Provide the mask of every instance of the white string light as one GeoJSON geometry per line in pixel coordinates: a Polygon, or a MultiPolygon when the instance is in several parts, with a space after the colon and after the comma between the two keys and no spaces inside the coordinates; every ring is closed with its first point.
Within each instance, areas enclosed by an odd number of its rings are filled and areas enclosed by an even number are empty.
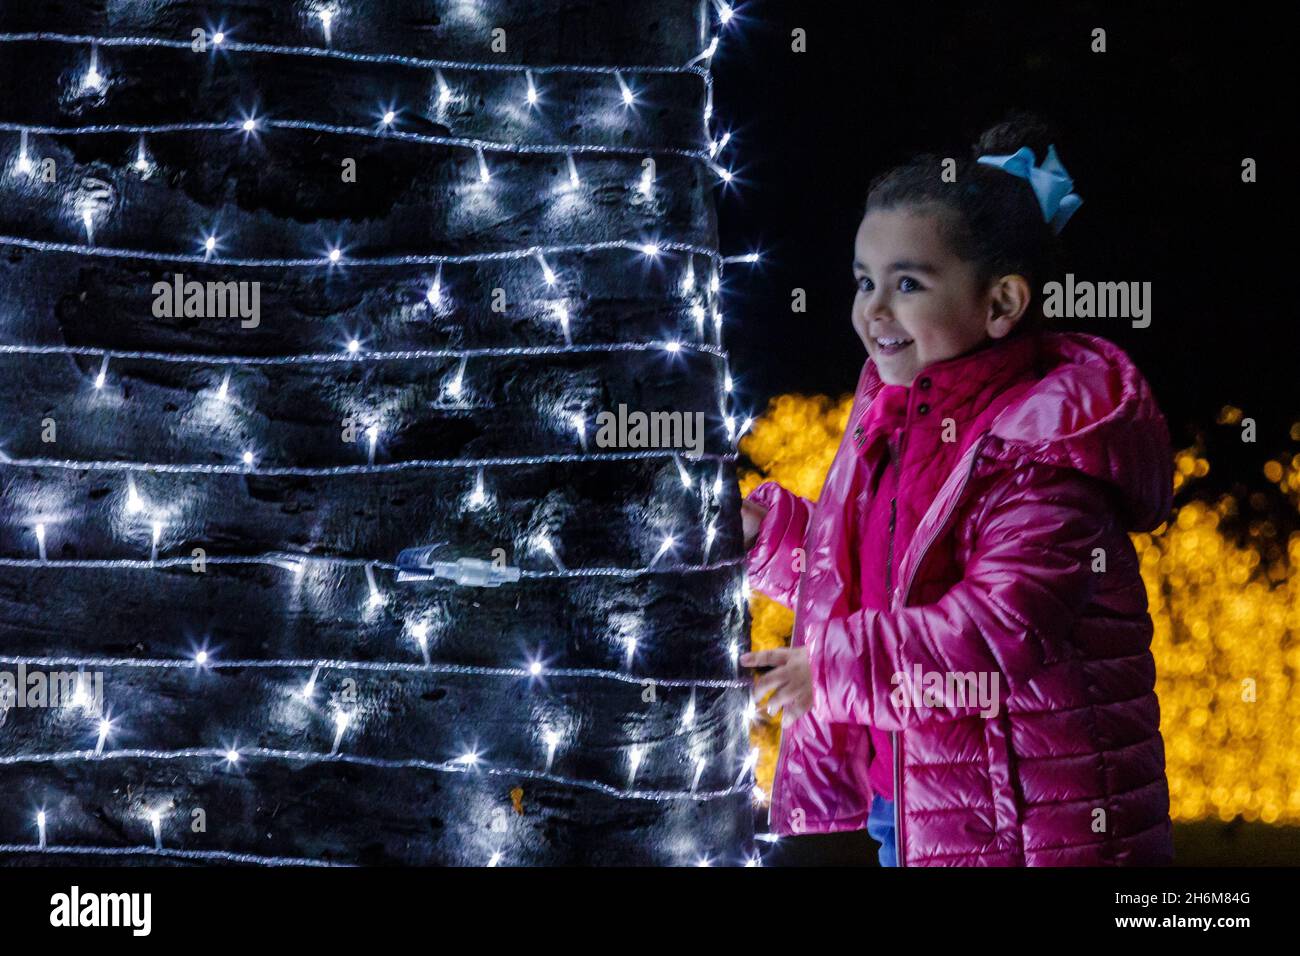
{"type": "Polygon", "coordinates": [[[331,42],[331,30],[335,14],[333,9],[328,7],[318,11],[317,16],[321,22],[323,31],[324,39],[327,45],[331,42]]]}
{"type": "Polygon", "coordinates": [[[453,376],[448,382],[444,389],[446,394],[454,398],[459,398],[462,394],[464,387],[464,377],[468,360],[466,357],[462,357],[453,376]]]}
{"type": "MultiPolygon", "coordinates": [[[[348,265],[428,263],[438,269],[426,296],[430,306],[443,304],[442,273],[444,264],[502,261],[530,254],[536,256],[548,287],[559,280],[545,256],[555,252],[587,253],[621,248],[635,249],[651,259],[673,252],[688,253],[681,289],[684,296],[692,293],[696,285],[694,254],[703,254],[712,260],[711,292],[717,293],[719,265],[736,259],[724,259],[717,251],[668,240],[641,242],[617,241],[511,251],[481,255],[376,257],[368,260],[346,260],[348,265]]],[[[244,751],[232,746],[174,751],[104,751],[113,726],[107,718],[100,719],[94,752],[13,755],[0,758],[0,764],[87,759],[186,759],[190,757],[219,757],[232,767],[247,758],[296,760],[333,758],[366,766],[450,767],[427,761],[391,761],[339,753],[343,737],[355,719],[349,711],[334,711],[335,734],[329,755],[257,748],[244,751]]],[[[135,515],[147,510],[129,472],[140,471],[163,474],[224,474],[238,471],[260,474],[372,474],[393,469],[375,464],[379,425],[367,426],[367,466],[344,466],[335,468],[259,467],[254,449],[244,449],[239,456],[243,467],[194,463],[51,461],[0,457],[8,465],[128,472],[126,511],[135,515]]],[[[202,257],[151,250],[137,250],[96,246],[95,229],[100,208],[87,202],[80,210],[87,245],[49,242],[0,235],[0,244],[39,251],[115,257],[174,264],[199,261],[232,266],[306,268],[345,262],[340,245],[326,250],[324,257],[270,260],[221,258],[219,238],[214,233],[203,237],[202,257]]],[[[636,799],[716,799],[742,792],[739,781],[752,771],[757,752],[752,750],[741,769],[735,787],[697,794],[708,760],[701,752],[694,757],[689,791],[634,791],[632,787],[647,752],[642,743],[629,747],[627,786],[617,789],[601,782],[552,777],[550,771],[562,737],[549,728],[541,735],[546,747],[545,772],[517,768],[487,767],[488,772],[522,775],[596,789],[620,797],[636,799]]],[[[460,362],[445,391],[454,397],[461,395],[469,350],[419,350],[362,353],[360,340],[352,337],[343,356],[197,356],[162,352],[117,353],[126,360],[197,363],[200,359],[227,366],[215,395],[220,402],[230,401],[231,367],[304,364],[311,361],[337,361],[340,357],[369,361],[384,361],[412,355],[459,355],[460,362]]],[[[511,458],[430,460],[392,463],[399,467],[476,467],[475,487],[466,498],[472,507],[485,506],[484,467],[549,462],[626,461],[671,456],[684,489],[693,487],[692,476],[677,453],[586,453],[585,417],[575,413],[572,418],[585,454],[517,456],[511,458]]],[[[599,574],[633,575],[665,570],[680,573],[740,565],[744,557],[708,565],[675,564],[658,570],[659,560],[681,543],[674,534],[665,535],[652,561],[644,568],[565,568],[546,532],[534,536],[534,545],[554,563],[556,571],[523,571],[524,577],[545,578],[599,574]]],[[[602,678],[638,682],[631,674],[588,668],[546,668],[539,658],[520,668],[470,668],[430,663],[427,621],[411,623],[410,632],[420,646],[424,669],[505,676],[602,678]]],[[[540,97],[533,68],[505,65],[465,64],[322,49],[310,54],[360,62],[381,62],[434,69],[440,108],[449,105],[452,96],[442,68],[523,70],[528,106],[537,106],[540,97]]],[[[633,153],[638,147],[554,146],[547,144],[498,144],[444,137],[445,145],[473,148],[482,184],[492,180],[484,152],[563,152],[572,188],[582,185],[574,158],[575,152],[633,153]]],[[[347,133],[351,128],[293,120],[260,120],[252,113],[235,124],[175,124],[168,128],[135,128],[140,137],[134,167],[143,174],[154,168],[145,149],[144,133],[237,127],[247,135],[267,129],[295,129],[347,133]]],[[[323,863],[216,851],[165,850],[162,845],[161,810],[148,811],[154,838],[154,847],[88,848],[56,848],[61,852],[143,853],[187,859],[244,859],[275,865],[294,862],[323,863]]],[[[315,555],[219,556],[208,559],[215,564],[267,563],[288,568],[300,575],[309,563],[356,565],[365,559],[341,559],[315,555]]],[[[98,65],[98,46],[170,46],[173,42],[151,38],[98,38],[90,45],[90,64],[82,85],[97,90],[108,82],[98,65]]],[[[12,354],[93,354],[103,356],[94,387],[101,391],[106,383],[110,352],[74,347],[30,347],[18,345],[7,349],[12,354]]],[[[476,350],[483,354],[554,354],[587,349],[573,346],[567,304],[555,306],[566,344],[564,348],[476,350]]],[[[310,678],[298,693],[305,700],[312,699],[321,668],[364,668],[366,662],[385,670],[395,666],[383,662],[305,661],[293,666],[312,667],[310,678]]],[[[688,351],[725,357],[725,352],[702,343],[688,346],[673,338],[656,343],[616,343],[616,347],[594,346],[590,350],[626,346],[639,349],[660,348],[676,356],[688,351]]],[[[618,85],[624,106],[635,106],[638,96],[619,68],[552,67],[537,68],[537,74],[567,71],[612,74],[618,85]]],[[[250,52],[278,55],[304,55],[304,49],[232,42],[219,30],[211,39],[227,53],[250,52]]],[[[742,688],[747,681],[668,680],[657,683],[693,688],[682,727],[695,726],[695,687],[742,688]]],[[[214,661],[206,647],[195,652],[189,666],[218,669],[246,666],[282,666],[284,661],[214,661]]],[[[128,559],[73,559],[54,563],[58,568],[139,568],[143,563],[128,559]]],[[[694,73],[704,78],[707,97],[706,118],[712,115],[712,81],[707,71],[689,64],[681,68],[636,67],[636,73],[694,73]]],[[[148,522],[152,532],[149,567],[177,567],[187,559],[160,559],[159,551],[164,522],[155,519],[148,522]]],[[[17,171],[29,174],[33,167],[28,154],[28,132],[55,136],[67,130],[22,126],[17,171]]],[[[369,610],[386,603],[375,576],[376,568],[394,569],[381,561],[363,562],[369,593],[369,610]]],[[[728,133],[717,143],[709,137],[707,150],[659,149],[708,162],[726,145],[728,133]]],[[[393,129],[398,112],[387,108],[378,121],[385,134],[397,138],[409,135],[393,129]]],[[[338,10],[325,6],[317,11],[327,45],[338,10]]],[[[720,495],[724,463],[736,460],[732,453],[701,455],[718,463],[714,493],[720,495]]],[[[184,665],[186,661],[109,661],[110,666],[168,667],[184,665]]],[[[483,769],[481,755],[471,750],[451,762],[462,768],[483,769]]],[[[45,522],[35,523],[40,564],[48,564],[45,522]]],[[[654,189],[653,163],[644,165],[639,187],[646,196],[654,189]]],[[[716,519],[711,519],[704,534],[703,554],[705,561],[716,537],[716,519]]],[[[89,38],[43,35],[43,41],[86,43],[89,38]]],[[[625,641],[629,669],[639,642],[629,635],[625,641]]],[[[691,303],[698,333],[702,335],[704,309],[691,303]]],[[[0,34],[0,44],[36,38],[30,35],[0,34]]],[[[82,128],[84,133],[125,132],[125,127],[82,128]]],[[[46,849],[45,811],[40,812],[40,849],[46,849]]],[[[2,559],[0,566],[27,567],[26,559],[2,559]]],[[[718,7],[721,24],[731,20],[731,6],[718,7]]],[[[718,39],[714,37],[703,55],[707,60],[717,49],[718,39]]],[[[732,174],[715,165],[719,177],[730,183],[732,174]]],[[[725,415],[729,440],[732,436],[734,417],[725,415]]],[[[493,851],[489,865],[500,863],[504,853],[493,851]]],[[[714,306],[715,324],[721,333],[721,312],[714,306]]],[[[730,371],[726,371],[725,392],[731,392],[730,371]]],[[[702,856],[700,865],[711,865],[711,857],[702,856]]],[[[151,483],[151,496],[160,493],[151,483]]]]}
{"type": "MultiPolygon", "coordinates": [[[[277,761],[291,763],[338,763],[380,769],[409,769],[445,773],[482,773],[492,776],[538,780],[601,793],[616,799],[649,802],[710,802],[752,792],[752,785],[747,782],[714,790],[642,790],[631,787],[646,755],[643,745],[634,745],[629,749],[627,785],[617,786],[597,780],[567,777],[529,768],[484,765],[480,753],[469,752],[447,761],[435,761],[417,758],[377,758],[332,749],[329,753],[268,748],[244,748],[239,751],[241,761],[277,761]]],[[[226,761],[231,751],[228,746],[167,750],[128,749],[104,752],[93,758],[98,762],[139,760],[178,761],[226,761]]],[[[0,766],[67,763],[93,759],[87,751],[71,751],[58,753],[0,755],[0,766]]],[[[343,711],[336,711],[333,722],[336,742],[356,722],[343,711]]],[[[161,812],[157,823],[161,829],[161,812]]]]}
{"type": "Polygon", "coordinates": [[[485,488],[484,471],[481,467],[477,472],[474,487],[467,499],[467,506],[471,509],[477,509],[485,507],[488,502],[488,498],[485,488]]]}
{"type": "Polygon", "coordinates": [[[375,575],[375,566],[373,562],[365,565],[365,573],[367,581],[369,595],[368,602],[368,607],[372,610],[383,605],[385,602],[383,594],[378,586],[375,575]]]}
{"type": "Polygon", "coordinates": [[[24,128],[20,132],[20,149],[16,169],[19,174],[29,174],[33,171],[34,167],[29,157],[28,150],[28,130],[24,128]]]}
{"type": "Polygon", "coordinates": [[[442,264],[440,263],[437,268],[434,280],[426,294],[426,298],[431,305],[436,307],[442,304],[442,298],[443,294],[442,285],[442,264]]]}
{"type": "Polygon", "coordinates": [[[104,78],[98,68],[98,46],[92,45],[90,51],[90,60],[89,65],[83,81],[83,87],[93,90],[98,90],[104,85],[104,78]]]}
{"type": "Polygon", "coordinates": [[[543,275],[543,279],[547,286],[555,286],[557,277],[554,271],[547,262],[543,254],[539,252],[536,256],[542,270],[543,275]]]}
{"type": "Polygon", "coordinates": [[[348,728],[351,722],[351,718],[349,714],[342,710],[337,710],[334,716],[335,734],[330,754],[337,754],[344,734],[348,728]]]}
{"type": "Polygon", "coordinates": [[[129,514],[139,514],[145,510],[145,504],[138,491],[133,478],[128,475],[127,484],[127,492],[126,509],[129,514]]]}
{"type": "Polygon", "coordinates": [[[300,692],[301,697],[305,700],[312,700],[314,697],[316,685],[319,675],[321,669],[321,665],[314,666],[309,679],[300,692]]]}
{"type": "MultiPolygon", "coordinates": [[[[554,307],[556,316],[560,324],[562,333],[567,347],[573,345],[570,324],[570,314],[567,305],[562,302],[557,302],[554,307]]],[[[585,432],[583,438],[583,446],[585,449],[585,432]]],[[[580,429],[586,426],[580,426],[580,429]]]]}
{"type": "Polygon", "coordinates": [[[677,467],[681,481],[684,487],[688,488],[692,487],[692,480],[689,472],[686,468],[679,455],[674,455],[674,461],[677,467]]]}
{"type": "Polygon", "coordinates": [[[614,74],[620,89],[622,101],[625,106],[629,107],[635,104],[635,96],[634,92],[625,80],[620,71],[614,74]]]}

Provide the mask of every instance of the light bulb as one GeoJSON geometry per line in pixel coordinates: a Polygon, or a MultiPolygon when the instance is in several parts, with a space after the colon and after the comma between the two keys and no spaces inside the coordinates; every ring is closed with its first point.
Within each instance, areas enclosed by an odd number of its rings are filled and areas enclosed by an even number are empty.
{"type": "Polygon", "coordinates": [[[549,286],[553,286],[557,280],[556,274],[546,261],[544,257],[539,253],[536,257],[542,269],[545,283],[549,286]]]}
{"type": "Polygon", "coordinates": [[[570,321],[570,316],[566,305],[562,303],[557,303],[555,308],[566,342],[571,344],[570,321]]]}

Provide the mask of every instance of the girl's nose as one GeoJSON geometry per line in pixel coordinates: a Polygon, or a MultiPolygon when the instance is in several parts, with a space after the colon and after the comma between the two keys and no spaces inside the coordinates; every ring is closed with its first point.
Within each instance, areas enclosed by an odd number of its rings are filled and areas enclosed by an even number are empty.
{"type": "Polygon", "coordinates": [[[892,322],[892,315],[890,311],[888,296],[881,290],[874,290],[864,303],[864,316],[871,321],[892,322]]]}

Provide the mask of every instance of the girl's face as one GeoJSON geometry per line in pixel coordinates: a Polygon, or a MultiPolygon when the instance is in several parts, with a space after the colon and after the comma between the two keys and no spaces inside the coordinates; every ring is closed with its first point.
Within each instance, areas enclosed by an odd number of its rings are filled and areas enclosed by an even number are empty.
{"type": "Polygon", "coordinates": [[[964,354],[991,337],[1001,338],[1016,324],[1000,321],[996,294],[978,280],[974,265],[957,257],[943,240],[937,212],[904,208],[872,211],[863,218],[855,238],[853,270],[857,289],[852,311],[852,322],[885,384],[910,385],[917,373],[928,365],[964,354]]]}

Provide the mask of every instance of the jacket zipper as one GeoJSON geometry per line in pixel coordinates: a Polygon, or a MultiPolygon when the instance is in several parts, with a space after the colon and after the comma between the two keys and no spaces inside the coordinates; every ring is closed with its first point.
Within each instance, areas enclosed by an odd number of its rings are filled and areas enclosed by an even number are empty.
{"type": "MultiPolygon", "coordinates": [[[[893,776],[895,855],[898,867],[906,866],[903,852],[901,766],[901,756],[899,744],[899,732],[893,731],[891,735],[891,743],[893,776]]],[[[888,444],[895,480],[894,484],[895,494],[891,497],[885,584],[886,588],[887,606],[892,613],[894,607],[892,581],[892,570],[897,510],[897,496],[899,472],[898,454],[891,435],[888,444]]]]}
{"type": "MultiPolygon", "coordinates": [[[[951,499],[951,506],[934,527],[923,548],[919,551],[911,573],[900,592],[900,599],[905,601],[919,566],[958,503],[971,477],[986,435],[982,435],[977,441],[961,483],[951,499]]],[[[905,867],[901,777],[902,779],[901,752],[899,745],[900,732],[891,732],[891,742],[893,750],[895,842],[898,867],[905,867]]],[[[886,581],[888,589],[892,570],[893,540],[895,507],[891,501],[891,515],[888,557],[886,569],[886,581]]],[[[890,611],[894,609],[894,595],[892,590],[887,590],[890,611]]],[[[897,480],[898,471],[895,463],[895,475],[897,480]]]]}

